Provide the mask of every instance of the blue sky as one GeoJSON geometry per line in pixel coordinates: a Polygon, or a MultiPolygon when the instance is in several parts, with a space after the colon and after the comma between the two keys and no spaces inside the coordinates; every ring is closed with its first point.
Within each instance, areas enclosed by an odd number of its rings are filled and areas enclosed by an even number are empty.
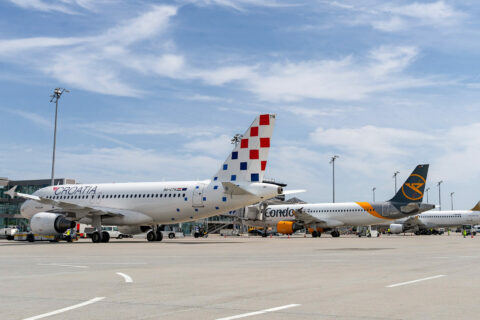
{"type": "Polygon", "coordinates": [[[48,0],[9,0],[0,2],[0,123],[3,134],[0,144],[0,175],[15,179],[46,178],[50,174],[54,105],[49,103],[49,95],[57,85],[71,90],[60,102],[56,176],[76,178],[80,182],[160,181],[211,178],[231,150],[229,139],[236,133],[243,132],[258,113],[277,113],[277,121],[266,176],[286,182],[292,188],[307,188],[308,192],[300,196],[306,201],[331,201],[331,168],[328,157],[337,153],[337,201],[371,200],[374,186],[377,200],[389,199],[393,193],[393,171],[400,171],[399,180],[404,180],[417,163],[430,163],[430,202],[439,202],[435,181],[443,180],[442,201],[449,209],[449,193],[455,192],[455,208],[470,208],[479,200],[480,116],[479,4],[475,1],[378,1],[186,0],[182,1],[48,0]]]}

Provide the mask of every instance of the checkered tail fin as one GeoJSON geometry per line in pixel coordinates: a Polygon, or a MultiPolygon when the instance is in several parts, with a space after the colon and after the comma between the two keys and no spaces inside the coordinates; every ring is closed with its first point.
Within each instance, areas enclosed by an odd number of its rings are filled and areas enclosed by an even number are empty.
{"type": "Polygon", "coordinates": [[[241,137],[238,137],[235,147],[226,160],[220,169],[213,179],[222,182],[262,182],[267,164],[268,155],[275,122],[275,114],[264,114],[257,116],[251,125],[241,137]]]}

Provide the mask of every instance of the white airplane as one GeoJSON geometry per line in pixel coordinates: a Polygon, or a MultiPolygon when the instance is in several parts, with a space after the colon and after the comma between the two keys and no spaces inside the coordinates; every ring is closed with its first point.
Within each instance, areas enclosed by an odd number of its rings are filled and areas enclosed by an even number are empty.
{"type": "Polygon", "coordinates": [[[418,235],[423,234],[430,234],[437,228],[459,227],[465,225],[473,225],[480,224],[480,201],[470,210],[437,211],[429,211],[410,217],[398,220],[389,225],[390,232],[396,234],[411,231],[418,235]]]}
{"type": "Polygon", "coordinates": [[[386,202],[371,203],[367,202],[333,203],[299,204],[290,204],[262,206],[262,204],[247,207],[245,211],[245,218],[244,223],[251,226],[268,227],[276,227],[278,233],[291,234],[300,229],[309,228],[313,238],[319,236],[325,231],[331,231],[332,237],[339,237],[341,233],[335,228],[346,226],[362,226],[379,224],[381,222],[392,221],[433,209],[434,205],[421,203],[423,196],[429,164],[418,165],[394,197],[386,202]]]}
{"type": "Polygon", "coordinates": [[[17,196],[28,200],[21,206],[21,215],[29,219],[32,232],[36,234],[60,235],[70,228],[74,227],[76,222],[91,224],[96,230],[92,235],[92,242],[109,242],[109,235],[101,229],[102,225],[118,225],[120,231],[127,234],[136,234],[148,231],[147,236],[148,241],[162,241],[162,234],[158,229],[158,225],[192,221],[217,215],[271,198],[283,193],[282,187],[262,182],[267,163],[270,144],[275,122],[275,114],[265,114],[257,117],[242,137],[219,170],[211,180],[195,181],[91,184],[60,185],[43,188],[37,191],[32,195],[15,192],[16,186],[5,193],[13,197],[17,196]]]}

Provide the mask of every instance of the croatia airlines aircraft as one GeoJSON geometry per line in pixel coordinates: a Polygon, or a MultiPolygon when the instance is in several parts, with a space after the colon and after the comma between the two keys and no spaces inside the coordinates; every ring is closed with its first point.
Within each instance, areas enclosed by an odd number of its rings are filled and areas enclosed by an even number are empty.
{"type": "Polygon", "coordinates": [[[30,220],[31,231],[35,234],[58,235],[75,226],[75,222],[90,224],[96,229],[92,236],[92,242],[109,242],[108,233],[101,230],[101,225],[117,225],[122,233],[137,234],[152,229],[147,234],[148,241],[162,241],[162,234],[158,229],[158,224],[170,224],[191,221],[214,216],[274,197],[283,193],[282,187],[262,182],[267,163],[271,137],[274,129],[275,115],[265,114],[257,117],[242,137],[219,170],[211,180],[193,181],[93,184],[60,185],[43,188],[30,195],[15,192],[16,186],[7,192],[12,198],[16,196],[28,200],[21,206],[21,214],[30,220]]]}
{"type": "Polygon", "coordinates": [[[423,234],[430,234],[432,233],[431,229],[440,228],[457,227],[465,225],[473,225],[480,224],[480,201],[470,210],[437,211],[432,211],[421,213],[421,214],[395,221],[395,222],[389,225],[390,231],[392,233],[413,232],[418,235],[423,234]]]}
{"type": "Polygon", "coordinates": [[[304,204],[272,205],[262,208],[262,204],[247,207],[245,223],[252,226],[272,227],[276,226],[278,233],[289,234],[304,228],[309,228],[313,238],[319,236],[325,231],[331,231],[332,237],[339,237],[340,233],[336,228],[344,226],[361,226],[378,224],[387,221],[392,221],[433,209],[434,205],[421,203],[423,196],[429,165],[418,165],[394,197],[387,202],[371,203],[367,202],[333,203],[304,204]]]}

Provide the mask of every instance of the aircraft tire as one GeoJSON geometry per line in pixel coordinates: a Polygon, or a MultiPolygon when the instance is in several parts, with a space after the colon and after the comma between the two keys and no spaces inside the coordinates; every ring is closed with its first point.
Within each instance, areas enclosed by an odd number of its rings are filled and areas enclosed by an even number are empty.
{"type": "Polygon", "coordinates": [[[150,241],[156,241],[156,235],[153,231],[149,231],[147,234],[147,240],[150,241]]]}
{"type": "Polygon", "coordinates": [[[93,243],[97,243],[102,242],[102,236],[100,232],[96,231],[92,233],[91,238],[93,243]]]}
{"type": "Polygon", "coordinates": [[[161,231],[157,231],[156,236],[156,240],[154,241],[162,241],[163,239],[163,235],[161,231]]]}
{"type": "Polygon", "coordinates": [[[108,232],[104,231],[102,233],[102,238],[101,242],[108,243],[110,239],[110,234],[108,232]]]}

